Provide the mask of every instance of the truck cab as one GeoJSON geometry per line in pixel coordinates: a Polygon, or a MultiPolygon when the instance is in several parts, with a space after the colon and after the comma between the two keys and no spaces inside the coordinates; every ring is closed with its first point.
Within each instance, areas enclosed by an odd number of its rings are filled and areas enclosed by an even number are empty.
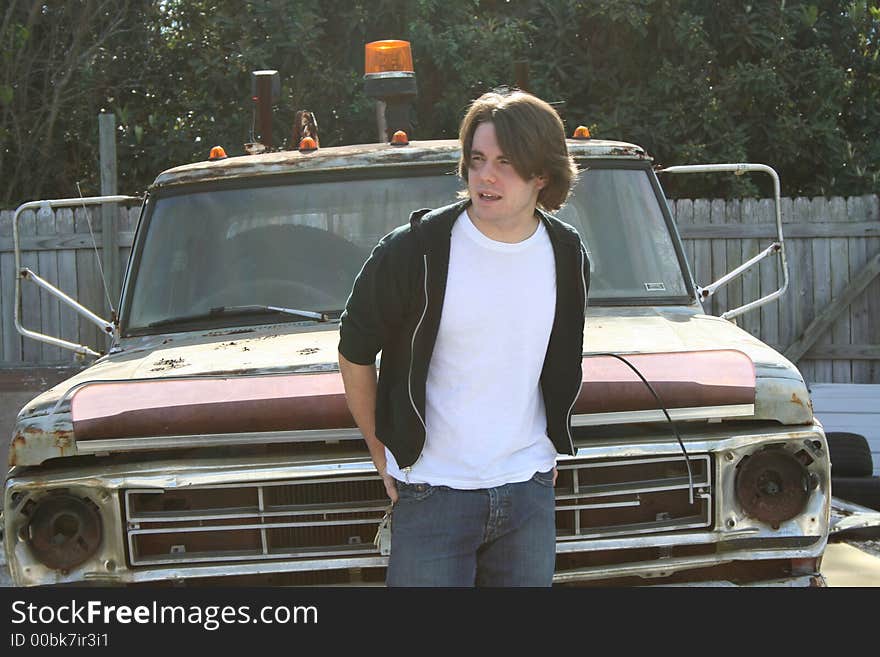
{"type": "MultiPolygon", "coordinates": [[[[160,173],[145,196],[109,350],[85,370],[37,396],[21,410],[12,438],[3,501],[4,548],[16,586],[72,584],[382,584],[388,548],[374,537],[390,502],[347,407],[337,360],[339,318],[355,278],[376,242],[416,210],[452,203],[462,186],[455,174],[459,142],[414,140],[229,157],[180,166],[160,173]]],[[[573,138],[567,144],[581,172],[572,196],[557,215],[579,231],[592,265],[584,340],[582,389],[571,410],[574,456],[559,456],[556,488],[557,558],[554,583],[561,585],[823,585],[819,567],[829,534],[830,464],[826,440],[801,375],[792,363],[728,319],[706,314],[651,158],[637,144],[573,138]]]]}

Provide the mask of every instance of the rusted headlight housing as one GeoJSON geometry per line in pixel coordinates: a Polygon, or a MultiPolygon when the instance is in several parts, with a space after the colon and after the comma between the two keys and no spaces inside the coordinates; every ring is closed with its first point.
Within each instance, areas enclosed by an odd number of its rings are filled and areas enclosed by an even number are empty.
{"type": "Polygon", "coordinates": [[[745,458],[738,464],[735,481],[735,490],[737,499],[748,515],[768,524],[775,529],[783,522],[800,514],[806,507],[813,484],[813,480],[803,462],[794,455],[783,449],[768,448],[745,458]]]}
{"type": "Polygon", "coordinates": [[[101,543],[102,531],[101,519],[96,505],[90,500],[64,493],[50,495],[36,502],[35,507],[31,512],[26,535],[28,544],[36,558],[48,567],[59,570],[68,570],[84,562],[96,552],[101,543]]]}

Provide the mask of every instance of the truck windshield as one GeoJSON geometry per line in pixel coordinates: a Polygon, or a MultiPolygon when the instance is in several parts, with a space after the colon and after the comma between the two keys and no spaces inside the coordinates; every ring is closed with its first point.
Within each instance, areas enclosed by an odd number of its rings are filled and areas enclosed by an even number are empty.
{"type": "MultiPolygon", "coordinates": [[[[340,181],[327,178],[315,182],[212,189],[157,198],[137,248],[129,293],[126,334],[164,333],[172,327],[168,318],[180,318],[180,329],[304,320],[296,316],[272,314],[229,317],[209,312],[213,308],[228,306],[280,306],[338,315],[344,307],[357,273],[379,239],[407,219],[413,209],[438,207],[454,201],[461,184],[455,176],[440,172],[430,175],[390,177],[340,181]]],[[[684,279],[647,170],[601,169],[584,170],[571,199],[557,216],[578,228],[590,254],[592,268],[591,301],[687,297],[684,279]]]]}

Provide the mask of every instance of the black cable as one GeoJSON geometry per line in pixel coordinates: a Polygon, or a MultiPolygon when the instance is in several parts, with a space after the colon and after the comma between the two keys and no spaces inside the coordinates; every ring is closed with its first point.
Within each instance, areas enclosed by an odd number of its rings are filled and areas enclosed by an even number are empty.
{"type": "Polygon", "coordinates": [[[631,368],[645,384],[653,395],[663,411],[666,418],[672,426],[674,432],[686,461],[689,483],[689,501],[692,506],[694,504],[692,471],[688,455],[678,432],[675,424],[669,415],[665,406],[659,396],[654,389],[636,367],[623,357],[619,355],[611,353],[591,353],[590,356],[607,356],[619,359],[631,368]]]}

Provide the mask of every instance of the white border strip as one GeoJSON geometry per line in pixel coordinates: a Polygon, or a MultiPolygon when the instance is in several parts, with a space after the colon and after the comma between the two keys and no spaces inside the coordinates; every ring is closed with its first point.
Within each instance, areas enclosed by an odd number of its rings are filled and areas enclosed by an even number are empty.
{"type": "MultiPolygon", "coordinates": [[[[608,413],[580,414],[572,416],[572,426],[588,426],[659,421],[664,421],[666,418],[662,410],[649,410],[612,412],[608,413]]],[[[674,420],[692,420],[715,419],[737,417],[746,417],[754,415],[754,404],[685,408],[678,408],[668,409],[669,416],[674,420]]]]}

